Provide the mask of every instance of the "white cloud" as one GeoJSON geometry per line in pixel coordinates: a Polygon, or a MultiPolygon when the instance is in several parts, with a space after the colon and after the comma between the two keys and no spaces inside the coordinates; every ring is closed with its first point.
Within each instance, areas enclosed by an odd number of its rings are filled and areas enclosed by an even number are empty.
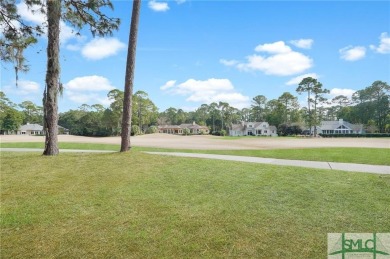
{"type": "Polygon", "coordinates": [[[291,52],[291,48],[288,46],[282,41],[278,41],[278,42],[271,43],[267,43],[262,45],[258,45],[255,49],[255,51],[260,52],[265,52],[278,54],[281,53],[287,53],[291,52]]]}
{"type": "Polygon", "coordinates": [[[256,46],[255,51],[260,52],[265,52],[265,55],[255,54],[246,57],[247,61],[245,62],[240,62],[233,60],[220,59],[220,63],[221,63],[227,66],[233,66],[242,71],[260,71],[268,75],[285,76],[293,75],[301,73],[313,66],[313,62],[311,58],[301,53],[294,51],[282,41],[278,41],[278,42],[263,44],[256,46]]]}
{"type": "Polygon", "coordinates": [[[62,21],[60,21],[60,41],[61,43],[65,43],[71,39],[78,37],[72,28],[68,26],[62,21]]]}
{"type": "Polygon", "coordinates": [[[70,100],[76,103],[83,104],[90,104],[88,105],[96,104],[101,104],[106,107],[110,105],[112,101],[107,98],[108,97],[103,96],[103,97],[96,93],[81,94],[78,92],[70,91],[66,91],[65,94],[69,100],[70,100]]]}
{"type": "MultiPolygon", "coordinates": [[[[33,24],[38,25],[43,25],[47,23],[46,15],[39,10],[41,9],[37,6],[34,6],[30,9],[23,1],[16,5],[18,10],[18,12],[22,18],[24,20],[33,24]]],[[[64,43],[71,39],[76,38],[77,36],[73,29],[62,21],[60,21],[60,39],[61,43],[64,43]]],[[[47,30],[47,29],[44,25],[43,29],[45,30],[45,34],[47,30]]]]}
{"type": "Polygon", "coordinates": [[[308,49],[310,49],[313,43],[313,40],[311,39],[300,39],[298,40],[291,40],[290,43],[299,48],[308,49]]]}
{"type": "Polygon", "coordinates": [[[35,24],[42,24],[46,22],[46,15],[41,12],[38,7],[39,6],[33,6],[33,8],[31,10],[22,0],[17,6],[16,4],[19,15],[25,20],[29,22],[31,22],[35,24]]]}
{"type": "Polygon", "coordinates": [[[202,80],[189,79],[181,84],[176,85],[174,80],[169,81],[159,89],[164,90],[173,95],[178,95],[187,96],[186,101],[190,102],[209,103],[222,101],[227,102],[232,106],[237,108],[241,108],[246,107],[250,105],[250,98],[239,93],[235,90],[233,84],[227,79],[220,79],[210,78],[212,79],[202,80]]]}
{"type": "Polygon", "coordinates": [[[97,60],[105,58],[111,56],[116,55],[118,52],[126,47],[126,45],[115,38],[98,38],[92,40],[83,47],[81,51],[82,55],[87,58],[93,60],[97,60]]]}
{"type": "Polygon", "coordinates": [[[64,84],[64,86],[67,90],[76,91],[89,91],[93,92],[102,91],[106,91],[114,89],[115,87],[111,85],[111,84],[107,78],[100,76],[95,75],[91,76],[77,77],[64,84]]]}
{"type": "Polygon", "coordinates": [[[18,95],[29,95],[36,94],[40,92],[40,84],[36,82],[27,80],[18,80],[17,83],[17,87],[16,84],[12,85],[8,85],[3,87],[3,91],[5,91],[8,93],[12,93],[18,95]]]}
{"type": "Polygon", "coordinates": [[[97,96],[93,96],[90,94],[82,94],[71,91],[65,91],[66,96],[72,101],[78,103],[88,103],[97,96]]]}
{"type": "Polygon", "coordinates": [[[81,50],[82,47],[78,44],[68,44],[67,46],[66,44],[66,49],[73,51],[77,51],[81,50]]]}
{"type": "Polygon", "coordinates": [[[159,12],[164,12],[169,10],[169,7],[167,2],[158,2],[154,0],[152,0],[148,2],[148,7],[154,11],[159,12]]]}
{"type": "Polygon", "coordinates": [[[107,78],[100,76],[93,75],[91,76],[77,77],[64,84],[65,90],[64,92],[68,99],[74,102],[81,104],[90,104],[88,105],[97,104],[101,104],[105,106],[109,106],[112,101],[108,99],[106,95],[108,91],[114,89],[115,87],[111,85],[111,84],[107,78]],[[104,90],[104,94],[98,93],[104,90]]]}
{"type": "Polygon", "coordinates": [[[350,46],[348,46],[339,50],[341,57],[341,59],[343,59],[347,61],[356,61],[361,59],[365,57],[366,52],[366,48],[361,46],[355,46],[357,47],[350,46]]]}
{"type": "Polygon", "coordinates": [[[170,88],[174,87],[174,86],[176,82],[176,80],[171,80],[167,82],[162,86],[159,88],[162,90],[166,90],[170,88]]]}
{"type": "Polygon", "coordinates": [[[357,90],[349,89],[348,89],[335,88],[331,89],[329,94],[333,97],[331,98],[341,95],[348,96],[346,97],[351,98],[353,93],[357,92],[355,91],[357,90]]]}
{"type": "Polygon", "coordinates": [[[389,37],[387,32],[382,32],[380,36],[380,43],[378,47],[377,47],[374,45],[370,45],[370,48],[375,51],[382,54],[389,54],[390,52],[390,37],[389,37]]]}
{"type": "Polygon", "coordinates": [[[220,59],[219,62],[224,65],[227,66],[234,66],[238,64],[238,61],[234,60],[232,60],[220,59]]]}
{"type": "MultiPolygon", "coordinates": [[[[21,24],[20,23],[20,22],[13,20],[14,21],[9,21],[9,24],[12,28],[19,29],[21,24]]],[[[3,23],[0,23],[0,36],[3,37],[3,33],[6,28],[10,28],[9,27],[5,25],[7,24],[5,22],[1,22],[3,23]]]]}
{"type": "Polygon", "coordinates": [[[265,57],[258,55],[254,55],[247,57],[247,63],[241,63],[237,65],[237,68],[243,71],[261,71],[268,75],[286,76],[300,73],[312,67],[312,60],[306,56],[302,54],[297,52],[291,51],[292,52],[277,54],[269,57],[265,57]]]}
{"type": "Polygon", "coordinates": [[[295,77],[291,79],[287,82],[286,81],[286,85],[298,85],[304,78],[311,77],[315,79],[317,79],[320,77],[315,73],[309,73],[295,77]]]}
{"type": "Polygon", "coordinates": [[[40,85],[37,82],[25,80],[21,80],[19,81],[18,82],[17,93],[22,95],[26,95],[34,93],[38,93],[40,89],[40,85]]]}

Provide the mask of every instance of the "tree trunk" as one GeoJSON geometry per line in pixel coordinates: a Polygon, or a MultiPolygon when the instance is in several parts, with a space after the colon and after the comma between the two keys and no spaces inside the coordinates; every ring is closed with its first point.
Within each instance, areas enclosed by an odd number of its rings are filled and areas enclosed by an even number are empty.
{"type": "Polygon", "coordinates": [[[317,135],[317,96],[315,96],[314,103],[314,114],[313,118],[314,128],[314,134],[313,134],[315,138],[317,135]]]}
{"type": "Polygon", "coordinates": [[[132,99],[133,85],[135,64],[137,37],[140,10],[141,4],[140,0],[134,0],[133,3],[130,31],[128,47],[127,60],[126,68],[124,96],[123,107],[122,128],[121,135],[121,147],[120,152],[124,152],[128,151],[131,147],[130,139],[131,127],[132,105],[132,99]]]}
{"type": "Polygon", "coordinates": [[[311,137],[312,131],[312,117],[310,105],[311,104],[310,97],[310,90],[308,90],[308,111],[309,119],[308,117],[309,125],[309,131],[311,137]]]}
{"type": "Polygon", "coordinates": [[[59,62],[59,38],[60,28],[61,6],[61,0],[48,0],[47,3],[48,38],[47,57],[46,85],[43,98],[44,112],[45,145],[43,155],[58,155],[59,152],[58,147],[57,131],[58,127],[58,104],[57,100],[59,89],[59,75],[60,71],[59,62]]]}

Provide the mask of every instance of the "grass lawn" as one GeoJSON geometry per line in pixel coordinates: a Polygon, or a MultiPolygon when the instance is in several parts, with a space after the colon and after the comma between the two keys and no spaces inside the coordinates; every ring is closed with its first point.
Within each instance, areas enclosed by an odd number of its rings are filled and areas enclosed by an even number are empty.
{"type": "Polygon", "coordinates": [[[91,154],[78,154],[68,153],[55,157],[45,157],[35,153],[1,153],[1,258],[200,258],[252,257],[271,258],[326,258],[328,232],[390,232],[390,177],[370,174],[276,166],[213,160],[148,155],[137,151],[129,153],[91,154]]]}
{"type": "MultiPolygon", "coordinates": [[[[381,165],[390,165],[390,149],[376,148],[302,148],[296,149],[283,149],[261,150],[177,150],[182,152],[205,153],[244,156],[285,159],[298,160],[318,161],[351,163],[381,165]]],[[[169,152],[173,150],[165,150],[169,152]]]]}
{"type": "MultiPolygon", "coordinates": [[[[155,151],[178,152],[203,153],[232,155],[245,156],[286,159],[299,160],[334,162],[354,163],[380,165],[390,165],[390,149],[376,148],[312,148],[290,149],[258,150],[199,150],[177,149],[149,148],[145,147],[134,147],[134,150],[141,151],[155,151]]],[[[58,144],[61,149],[73,149],[96,150],[110,150],[119,151],[120,145],[108,144],[82,143],[69,143],[66,142],[58,144]]],[[[44,144],[35,142],[28,143],[2,143],[1,147],[5,148],[9,147],[16,148],[44,148],[44,144]]]]}
{"type": "MultiPolygon", "coordinates": [[[[110,150],[119,151],[120,149],[120,145],[112,144],[89,143],[79,143],[63,142],[59,142],[58,145],[60,149],[71,149],[92,150],[110,150]]],[[[44,149],[44,143],[42,142],[15,142],[11,143],[0,143],[1,147],[4,148],[35,148],[44,149]]]]}

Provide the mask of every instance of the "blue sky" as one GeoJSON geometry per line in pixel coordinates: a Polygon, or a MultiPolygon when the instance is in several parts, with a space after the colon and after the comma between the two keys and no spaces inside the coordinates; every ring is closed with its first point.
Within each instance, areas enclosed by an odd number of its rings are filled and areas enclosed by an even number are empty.
{"type": "MultiPolygon", "coordinates": [[[[308,76],[316,77],[327,89],[331,90],[330,98],[340,94],[349,95],[372,84],[376,80],[390,82],[390,1],[197,1],[142,1],[138,41],[134,91],[145,90],[161,112],[170,107],[192,110],[204,103],[224,101],[237,108],[249,107],[252,98],[258,95],[264,95],[269,99],[277,98],[284,92],[288,91],[298,96],[295,91],[301,78],[308,76]]],[[[61,39],[61,80],[66,88],[59,102],[59,111],[75,109],[85,103],[109,105],[107,94],[109,90],[116,88],[123,90],[128,36],[132,1],[112,1],[116,10],[107,14],[122,19],[121,28],[111,37],[94,39],[87,30],[82,30],[82,37],[75,36],[69,26],[62,24],[61,39]]],[[[38,44],[25,52],[31,68],[29,73],[19,75],[19,86],[15,87],[15,76],[9,64],[1,64],[1,88],[12,101],[19,103],[26,99],[41,104],[44,85],[46,58],[46,39],[41,37],[38,44]]],[[[36,14],[32,16],[21,2],[18,9],[26,21],[32,23],[42,22],[45,18],[36,14]]],[[[299,96],[300,100],[304,101],[304,96],[299,96]]]]}

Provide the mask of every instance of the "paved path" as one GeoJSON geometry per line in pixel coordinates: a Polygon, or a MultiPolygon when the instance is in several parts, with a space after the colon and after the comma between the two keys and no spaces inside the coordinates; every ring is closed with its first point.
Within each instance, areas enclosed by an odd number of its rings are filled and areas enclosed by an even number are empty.
{"type": "MultiPolygon", "coordinates": [[[[117,151],[103,150],[89,150],[71,149],[59,149],[60,153],[63,152],[82,153],[110,153],[115,152],[117,151]]],[[[0,148],[0,152],[41,152],[45,151],[43,149],[31,148],[0,148]]]]}
{"type": "Polygon", "coordinates": [[[187,157],[201,158],[212,159],[225,160],[245,162],[258,163],[277,165],[296,166],[302,167],[323,169],[334,170],[339,170],[357,172],[361,172],[379,174],[390,174],[390,166],[374,165],[358,164],[346,163],[326,162],[310,161],[294,160],[278,159],[270,158],[248,157],[242,156],[220,155],[209,154],[189,153],[167,152],[146,152],[145,153],[159,155],[161,155],[187,157]]]}

